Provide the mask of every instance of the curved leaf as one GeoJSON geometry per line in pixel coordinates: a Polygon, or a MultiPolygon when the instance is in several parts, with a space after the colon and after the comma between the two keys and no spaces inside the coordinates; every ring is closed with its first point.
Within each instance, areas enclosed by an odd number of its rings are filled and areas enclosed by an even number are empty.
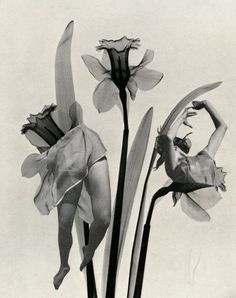
{"type": "Polygon", "coordinates": [[[72,20],[67,26],[61,38],[57,48],[55,62],[55,76],[56,98],[57,106],[58,112],[57,110],[58,115],[57,115],[59,126],[63,131],[65,133],[70,129],[71,125],[71,120],[69,114],[69,109],[71,105],[75,100],[75,99],[72,70],[71,65],[71,43],[72,39],[74,22],[72,20]]]}
{"type": "Polygon", "coordinates": [[[178,103],[171,112],[164,123],[160,131],[160,135],[162,134],[166,134],[172,124],[175,120],[179,114],[183,109],[183,108],[196,98],[201,95],[209,91],[218,87],[222,82],[214,82],[216,83],[211,83],[200,87],[194,90],[187,95],[181,100],[178,103]]]}

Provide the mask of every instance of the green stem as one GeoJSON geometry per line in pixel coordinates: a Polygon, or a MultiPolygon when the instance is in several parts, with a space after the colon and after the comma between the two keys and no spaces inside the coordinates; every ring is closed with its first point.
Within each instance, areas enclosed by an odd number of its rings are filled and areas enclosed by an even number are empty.
{"type": "Polygon", "coordinates": [[[157,152],[155,146],[154,146],[147,174],[145,180],[141,199],[138,217],[133,244],[131,256],[129,275],[128,290],[127,297],[130,297],[131,293],[131,280],[136,277],[131,275],[136,275],[137,271],[134,267],[135,265],[136,260],[138,256],[139,248],[141,239],[140,238],[141,230],[143,222],[143,217],[145,206],[145,201],[148,183],[153,167],[155,159],[156,159],[157,152]]]}
{"type": "MultiPolygon", "coordinates": [[[[86,268],[87,286],[87,298],[97,298],[97,294],[96,283],[94,272],[93,261],[90,261],[87,266],[86,268]]],[[[83,222],[84,233],[85,241],[85,245],[87,245],[89,241],[89,224],[85,222],[83,222]]]]}
{"type": "Polygon", "coordinates": [[[173,191],[175,187],[175,185],[173,182],[170,186],[159,189],[154,195],[150,204],[149,210],[147,216],[143,231],[141,246],[139,258],[138,263],[138,267],[135,286],[133,298],[139,298],[141,297],[145,268],[147,252],[149,239],[151,224],[152,215],[154,210],[155,204],[163,198],[168,192],[173,191]]]}
{"type": "Polygon", "coordinates": [[[126,92],[124,87],[120,91],[120,97],[122,104],[123,108],[124,124],[123,137],[120,164],[118,182],[116,197],[115,206],[113,226],[111,243],[109,261],[108,276],[107,280],[106,293],[106,298],[114,298],[115,296],[116,278],[118,262],[118,253],[120,234],[120,230],[122,211],[124,190],[126,167],[128,144],[129,129],[128,124],[127,101],[127,97],[126,92]]]}

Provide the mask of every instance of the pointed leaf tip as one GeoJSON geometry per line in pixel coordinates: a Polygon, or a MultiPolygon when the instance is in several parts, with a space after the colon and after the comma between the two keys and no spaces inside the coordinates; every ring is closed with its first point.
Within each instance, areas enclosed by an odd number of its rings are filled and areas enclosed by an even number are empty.
{"type": "Polygon", "coordinates": [[[73,21],[69,22],[64,31],[61,38],[59,43],[58,46],[58,47],[62,45],[68,41],[71,42],[72,36],[73,35],[74,21],[72,20],[73,21]]]}
{"type": "Polygon", "coordinates": [[[74,21],[72,19],[67,25],[65,30],[73,30],[74,25],[74,21]]]}
{"type": "Polygon", "coordinates": [[[218,81],[214,83],[212,83],[208,84],[214,86],[214,88],[216,88],[222,84],[224,82],[222,81],[218,81]]]}

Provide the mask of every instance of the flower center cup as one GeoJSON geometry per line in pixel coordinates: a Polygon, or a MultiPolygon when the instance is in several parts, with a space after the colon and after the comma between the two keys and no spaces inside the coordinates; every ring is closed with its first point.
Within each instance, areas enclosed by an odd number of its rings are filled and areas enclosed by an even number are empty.
{"type": "Polygon", "coordinates": [[[122,51],[118,51],[113,48],[107,50],[108,52],[111,64],[111,77],[114,82],[119,89],[121,89],[125,88],[127,84],[130,77],[130,73],[128,61],[128,57],[130,48],[126,48],[126,49],[122,51]]]}

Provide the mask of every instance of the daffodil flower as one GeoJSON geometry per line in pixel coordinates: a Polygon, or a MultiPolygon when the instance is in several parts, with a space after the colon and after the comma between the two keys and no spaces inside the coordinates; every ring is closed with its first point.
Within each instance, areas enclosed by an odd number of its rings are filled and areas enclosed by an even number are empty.
{"type": "Polygon", "coordinates": [[[161,80],[163,76],[162,72],[147,69],[145,66],[153,60],[154,54],[153,50],[146,50],[146,51],[140,63],[136,66],[129,66],[129,51],[132,49],[138,49],[140,40],[138,39],[130,39],[124,36],[124,37],[118,40],[101,40],[99,46],[97,46],[97,50],[104,50],[104,58],[108,53],[109,59],[109,63],[106,63],[105,58],[104,59],[103,64],[95,57],[88,55],[83,55],[82,58],[90,73],[100,82],[95,89],[93,96],[93,101],[96,108],[99,112],[108,112],[116,103],[119,107],[123,99],[125,90],[128,89],[131,99],[134,100],[138,89],[143,90],[149,90],[156,86],[161,80]]]}
{"type": "Polygon", "coordinates": [[[30,122],[23,125],[21,132],[27,137],[31,144],[37,147],[41,153],[45,149],[49,149],[49,147],[54,145],[64,134],[58,126],[54,120],[52,114],[56,110],[56,105],[53,104],[44,106],[43,110],[36,115],[32,114],[26,119],[30,122]]]}
{"type": "Polygon", "coordinates": [[[138,49],[140,40],[138,39],[129,39],[125,36],[118,40],[101,40],[97,50],[104,50],[102,63],[95,57],[88,55],[83,55],[82,58],[90,73],[100,82],[96,88],[93,95],[93,101],[98,112],[107,112],[116,105],[120,106],[123,116],[124,128],[119,171],[113,224],[109,258],[108,275],[106,291],[106,297],[114,297],[117,271],[118,250],[120,234],[120,228],[123,204],[125,178],[126,176],[126,166],[128,147],[129,126],[128,121],[128,102],[129,104],[127,89],[131,97],[134,101],[138,89],[145,90],[149,90],[159,83],[163,76],[161,72],[147,69],[145,66],[153,60],[154,52],[150,50],[146,51],[142,60],[137,66],[129,66],[129,53],[131,49],[138,49]],[[107,55],[109,59],[106,59],[107,55]]]}

